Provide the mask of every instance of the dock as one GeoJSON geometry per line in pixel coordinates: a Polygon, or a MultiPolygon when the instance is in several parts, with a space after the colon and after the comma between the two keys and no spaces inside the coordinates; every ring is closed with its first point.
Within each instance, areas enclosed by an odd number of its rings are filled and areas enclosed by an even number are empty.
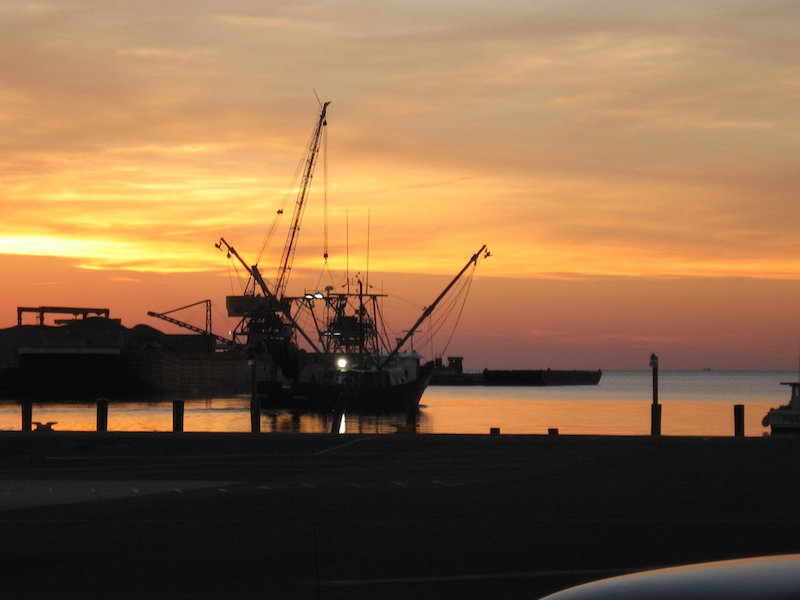
{"type": "Polygon", "coordinates": [[[579,583],[638,570],[697,562],[800,551],[800,518],[793,504],[800,438],[738,438],[471,435],[364,435],[42,432],[0,432],[0,523],[6,542],[0,550],[5,597],[70,598],[103,597],[126,598],[152,597],[309,599],[372,598],[534,598],[579,583]]]}

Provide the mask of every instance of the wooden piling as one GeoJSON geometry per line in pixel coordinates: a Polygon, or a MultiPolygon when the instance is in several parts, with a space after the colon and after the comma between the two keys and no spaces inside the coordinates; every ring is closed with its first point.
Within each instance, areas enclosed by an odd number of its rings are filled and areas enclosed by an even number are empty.
{"type": "Polygon", "coordinates": [[[184,428],[184,400],[174,400],[173,403],[173,432],[183,432],[184,428]]]}
{"type": "Polygon", "coordinates": [[[260,399],[258,393],[258,387],[256,377],[256,361],[252,358],[247,361],[251,368],[251,394],[250,409],[251,431],[253,433],[261,433],[260,408],[260,399]]]}
{"type": "Polygon", "coordinates": [[[106,432],[108,429],[108,408],[109,402],[107,398],[97,398],[97,432],[106,432]]]}
{"type": "Polygon", "coordinates": [[[251,398],[250,412],[251,420],[251,433],[261,433],[261,420],[260,401],[258,397],[255,396],[251,398]]]}
{"type": "Polygon", "coordinates": [[[21,431],[32,431],[32,400],[26,399],[21,401],[21,416],[22,420],[21,431]]]}
{"type": "Polygon", "coordinates": [[[651,436],[661,436],[661,425],[662,405],[658,404],[651,404],[651,436]]]}
{"type": "Polygon", "coordinates": [[[744,437],[745,433],[744,420],[744,405],[738,404],[734,406],[734,435],[737,437],[744,437]]]}

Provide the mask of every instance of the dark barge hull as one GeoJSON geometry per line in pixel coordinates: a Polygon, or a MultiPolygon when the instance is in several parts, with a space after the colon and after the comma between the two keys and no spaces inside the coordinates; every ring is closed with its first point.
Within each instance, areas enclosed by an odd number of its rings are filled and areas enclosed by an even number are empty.
{"type": "Polygon", "coordinates": [[[491,370],[487,369],[482,372],[454,372],[448,369],[434,370],[430,385],[476,386],[559,386],[582,385],[597,385],[602,377],[602,370],[491,370]]]}
{"type": "Polygon", "coordinates": [[[0,398],[31,398],[45,401],[51,399],[64,400],[106,397],[119,399],[168,394],[176,394],[203,397],[214,395],[232,395],[248,393],[251,388],[251,375],[246,359],[231,355],[204,353],[186,353],[152,350],[146,353],[72,353],[68,352],[34,353],[21,357],[19,366],[0,371],[0,398]]]}
{"type": "Polygon", "coordinates": [[[597,385],[601,379],[602,371],[572,370],[491,370],[487,369],[483,372],[485,385],[508,386],[557,386],[580,385],[597,385]]]}
{"type": "Polygon", "coordinates": [[[0,398],[33,398],[43,401],[73,399],[85,400],[106,397],[117,399],[166,394],[189,394],[202,397],[219,394],[237,394],[250,392],[252,377],[246,354],[237,352],[214,352],[209,340],[199,335],[169,335],[143,325],[128,329],[115,320],[100,318],[89,318],[58,326],[25,325],[0,330],[0,398]]]}

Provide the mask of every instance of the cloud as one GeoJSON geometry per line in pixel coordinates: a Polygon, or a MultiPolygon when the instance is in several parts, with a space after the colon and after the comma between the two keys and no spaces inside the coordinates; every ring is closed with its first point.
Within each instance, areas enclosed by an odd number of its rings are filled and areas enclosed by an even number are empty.
{"type": "MultiPolygon", "coordinates": [[[[5,238],[49,238],[48,248],[68,248],[58,240],[71,236],[104,243],[111,233],[129,249],[113,266],[157,269],[187,261],[192,269],[214,264],[193,249],[228,233],[255,255],[276,207],[294,198],[286,191],[317,110],[312,90],[330,99],[329,215],[341,246],[347,209],[354,219],[371,210],[375,235],[371,259],[386,270],[442,271],[476,243],[487,241],[497,258],[494,274],[527,275],[562,273],[731,274],[800,278],[795,237],[785,225],[800,220],[800,206],[796,201],[800,40],[792,25],[800,15],[794,3],[736,1],[721,9],[716,3],[540,2],[338,3],[172,2],[168,4],[108,3],[85,1],[68,3],[6,3],[0,13],[9,35],[3,36],[0,103],[0,180],[5,238]]],[[[320,170],[302,232],[305,244],[322,230],[320,170]]]]}

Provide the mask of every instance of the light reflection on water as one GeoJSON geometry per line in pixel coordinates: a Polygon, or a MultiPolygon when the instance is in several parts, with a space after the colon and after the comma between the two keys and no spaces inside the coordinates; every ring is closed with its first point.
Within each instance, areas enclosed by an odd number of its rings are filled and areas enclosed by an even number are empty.
{"type": "MultiPolygon", "coordinates": [[[[249,396],[184,401],[184,432],[250,432],[250,403],[249,396]]],[[[173,406],[171,401],[163,400],[159,402],[111,401],[108,408],[108,431],[139,431],[146,432],[171,431],[173,426],[173,406]]],[[[96,403],[34,402],[32,421],[41,423],[55,422],[53,429],[57,431],[95,431],[97,424],[96,403]]],[[[334,422],[334,414],[328,413],[293,411],[286,409],[264,409],[261,414],[261,432],[330,433],[334,422]]],[[[395,433],[406,425],[405,413],[376,415],[346,415],[344,433],[395,433]]],[[[21,430],[21,408],[17,402],[1,402],[0,407],[0,430],[21,430]]],[[[418,416],[419,431],[430,433],[425,413],[418,416]]]]}
{"type": "MultiPolygon", "coordinates": [[[[561,434],[625,435],[647,435],[650,431],[650,404],[652,400],[652,378],[649,372],[606,372],[598,386],[536,387],[432,386],[424,394],[418,419],[418,431],[422,433],[488,433],[491,427],[499,427],[503,434],[546,434],[549,428],[558,428],[561,434]]],[[[733,404],[745,404],[745,434],[759,437],[769,431],[760,424],[768,408],[787,403],[788,389],[779,382],[797,380],[797,373],[764,373],[708,372],[697,373],[661,372],[659,379],[659,400],[662,405],[662,435],[733,435],[733,404]]],[[[246,432],[250,430],[249,396],[185,400],[184,431],[246,432]]],[[[108,431],[172,431],[172,402],[115,402],[109,404],[108,431]]],[[[33,421],[54,421],[56,430],[91,431],[96,430],[96,408],[94,403],[33,403],[33,421]]],[[[268,409],[261,414],[261,432],[331,432],[333,414],[305,413],[268,409]]],[[[395,433],[406,425],[405,414],[375,415],[346,414],[345,433],[395,433]]],[[[0,404],[0,430],[19,430],[22,426],[20,405],[10,401],[0,404]]]]}

